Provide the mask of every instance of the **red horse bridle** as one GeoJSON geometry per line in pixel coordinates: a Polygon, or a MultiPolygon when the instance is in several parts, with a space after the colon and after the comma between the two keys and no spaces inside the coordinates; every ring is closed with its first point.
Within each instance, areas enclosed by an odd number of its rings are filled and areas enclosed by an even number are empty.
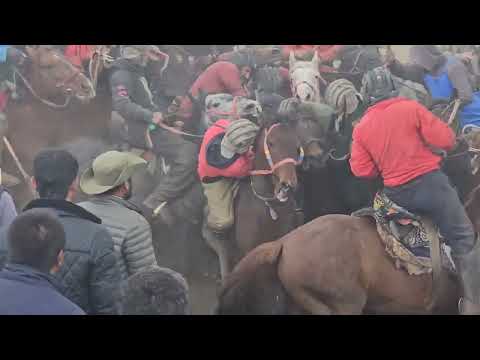
{"type": "Polygon", "coordinates": [[[268,141],[268,136],[272,131],[272,130],[280,125],[280,123],[273,124],[269,129],[265,129],[264,144],[264,153],[270,168],[269,170],[252,170],[249,175],[270,175],[274,173],[277,169],[285,165],[290,163],[296,166],[300,165],[303,161],[304,157],[304,151],[302,147],[300,147],[300,154],[298,159],[296,160],[292,158],[286,158],[276,163],[274,163],[269,149],[267,139],[268,141]]]}

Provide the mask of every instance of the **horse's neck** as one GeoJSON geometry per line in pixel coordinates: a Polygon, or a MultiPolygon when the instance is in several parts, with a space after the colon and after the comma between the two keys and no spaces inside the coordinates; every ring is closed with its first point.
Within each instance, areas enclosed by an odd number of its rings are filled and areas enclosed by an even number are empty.
{"type": "Polygon", "coordinates": [[[251,179],[255,192],[259,195],[265,197],[272,197],[273,195],[274,189],[273,185],[272,176],[271,175],[259,176],[253,176],[252,174],[251,179]]]}

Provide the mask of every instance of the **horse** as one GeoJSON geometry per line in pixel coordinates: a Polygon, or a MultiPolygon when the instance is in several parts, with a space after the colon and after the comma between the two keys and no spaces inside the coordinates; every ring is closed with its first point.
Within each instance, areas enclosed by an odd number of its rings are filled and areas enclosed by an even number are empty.
{"type": "Polygon", "coordinates": [[[326,83],[320,75],[319,68],[319,60],[318,55],[315,51],[312,61],[300,61],[296,60],[294,53],[291,51],[289,61],[289,70],[291,85],[291,89],[293,96],[297,98],[301,101],[305,101],[320,102],[322,98],[320,91],[320,81],[323,80],[326,87],[326,83]]]}
{"type": "Polygon", "coordinates": [[[271,241],[287,233],[299,225],[295,213],[296,205],[292,193],[298,183],[296,172],[296,166],[302,162],[302,150],[298,139],[293,135],[288,124],[275,123],[268,126],[264,126],[257,137],[254,148],[255,156],[254,165],[250,177],[241,181],[234,202],[234,216],[235,220],[228,239],[209,244],[219,256],[222,279],[226,276],[237,262],[251,250],[263,242],[271,241]]]}
{"type": "Polygon", "coordinates": [[[294,314],[340,315],[381,314],[456,314],[458,301],[460,296],[460,284],[454,275],[450,273],[445,274],[444,293],[433,304],[432,291],[433,282],[431,274],[409,275],[406,271],[398,269],[387,254],[374,224],[370,219],[353,217],[344,215],[328,215],[319,218],[293,231],[279,240],[261,245],[242,259],[225,281],[219,296],[219,304],[215,310],[216,314],[273,314],[277,315],[294,314]]]}
{"type": "Polygon", "coordinates": [[[7,137],[11,143],[14,153],[7,157],[4,163],[6,171],[13,174],[20,172],[26,181],[12,189],[18,206],[22,206],[32,198],[33,194],[29,190],[29,175],[32,171],[34,157],[43,149],[71,141],[80,136],[107,137],[111,110],[111,96],[107,94],[97,95],[91,82],[82,72],[63,57],[60,53],[48,46],[27,46],[26,50],[31,60],[25,69],[14,69],[14,79],[16,79],[18,90],[22,90],[24,94],[20,100],[10,100],[5,111],[10,122],[7,137]],[[19,160],[12,158],[14,154],[19,160]]]}

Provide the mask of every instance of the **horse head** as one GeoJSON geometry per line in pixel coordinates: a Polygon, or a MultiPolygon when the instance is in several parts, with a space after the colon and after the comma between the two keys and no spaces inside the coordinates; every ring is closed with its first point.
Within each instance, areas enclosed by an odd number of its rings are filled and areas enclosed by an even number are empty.
{"type": "MultiPolygon", "coordinates": [[[[329,152],[332,146],[333,139],[329,131],[328,131],[334,112],[328,105],[320,103],[309,102],[299,103],[297,108],[287,115],[284,120],[290,127],[297,136],[305,152],[305,158],[302,164],[304,170],[325,168],[329,156],[329,152]]],[[[285,101],[290,101],[295,99],[287,99],[285,101]]]]}
{"type": "Polygon", "coordinates": [[[260,104],[256,101],[240,96],[235,97],[229,94],[213,94],[206,97],[204,102],[205,104],[205,111],[203,112],[201,121],[206,130],[217,121],[221,119],[230,119],[232,120],[242,118],[248,119],[257,123],[262,111],[260,104]]]}
{"type": "Polygon", "coordinates": [[[320,88],[320,78],[319,66],[320,62],[316,51],[312,61],[300,61],[296,60],[294,53],[290,51],[289,68],[292,94],[300,101],[308,101],[319,102],[321,101],[320,88]]]}
{"type": "Polygon", "coordinates": [[[281,202],[287,201],[290,190],[296,189],[298,182],[296,168],[303,160],[303,150],[297,136],[293,134],[290,128],[287,124],[277,123],[269,127],[262,127],[254,147],[255,152],[254,169],[251,174],[255,176],[271,175],[274,189],[274,197],[281,202]]]}
{"type": "Polygon", "coordinates": [[[31,61],[29,67],[29,72],[28,79],[24,79],[25,83],[34,96],[36,94],[45,99],[55,99],[61,97],[69,99],[74,96],[84,104],[95,97],[95,90],[92,83],[82,71],[69,62],[67,59],[51,46],[39,45],[41,46],[27,46],[26,51],[31,61]]]}

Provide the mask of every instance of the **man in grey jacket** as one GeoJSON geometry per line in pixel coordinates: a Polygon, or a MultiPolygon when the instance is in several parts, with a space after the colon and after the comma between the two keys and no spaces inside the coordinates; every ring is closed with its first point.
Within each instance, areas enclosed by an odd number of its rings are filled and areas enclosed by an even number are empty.
{"type": "Polygon", "coordinates": [[[150,225],[137,207],[132,203],[128,201],[132,193],[132,187],[131,178],[133,174],[146,168],[147,162],[139,157],[127,152],[109,151],[97,157],[92,164],[83,174],[80,181],[80,188],[86,195],[92,195],[91,200],[78,204],[83,208],[99,217],[107,228],[112,236],[122,278],[126,279],[134,274],[157,264],[152,243],[152,234],[150,225]]]}

